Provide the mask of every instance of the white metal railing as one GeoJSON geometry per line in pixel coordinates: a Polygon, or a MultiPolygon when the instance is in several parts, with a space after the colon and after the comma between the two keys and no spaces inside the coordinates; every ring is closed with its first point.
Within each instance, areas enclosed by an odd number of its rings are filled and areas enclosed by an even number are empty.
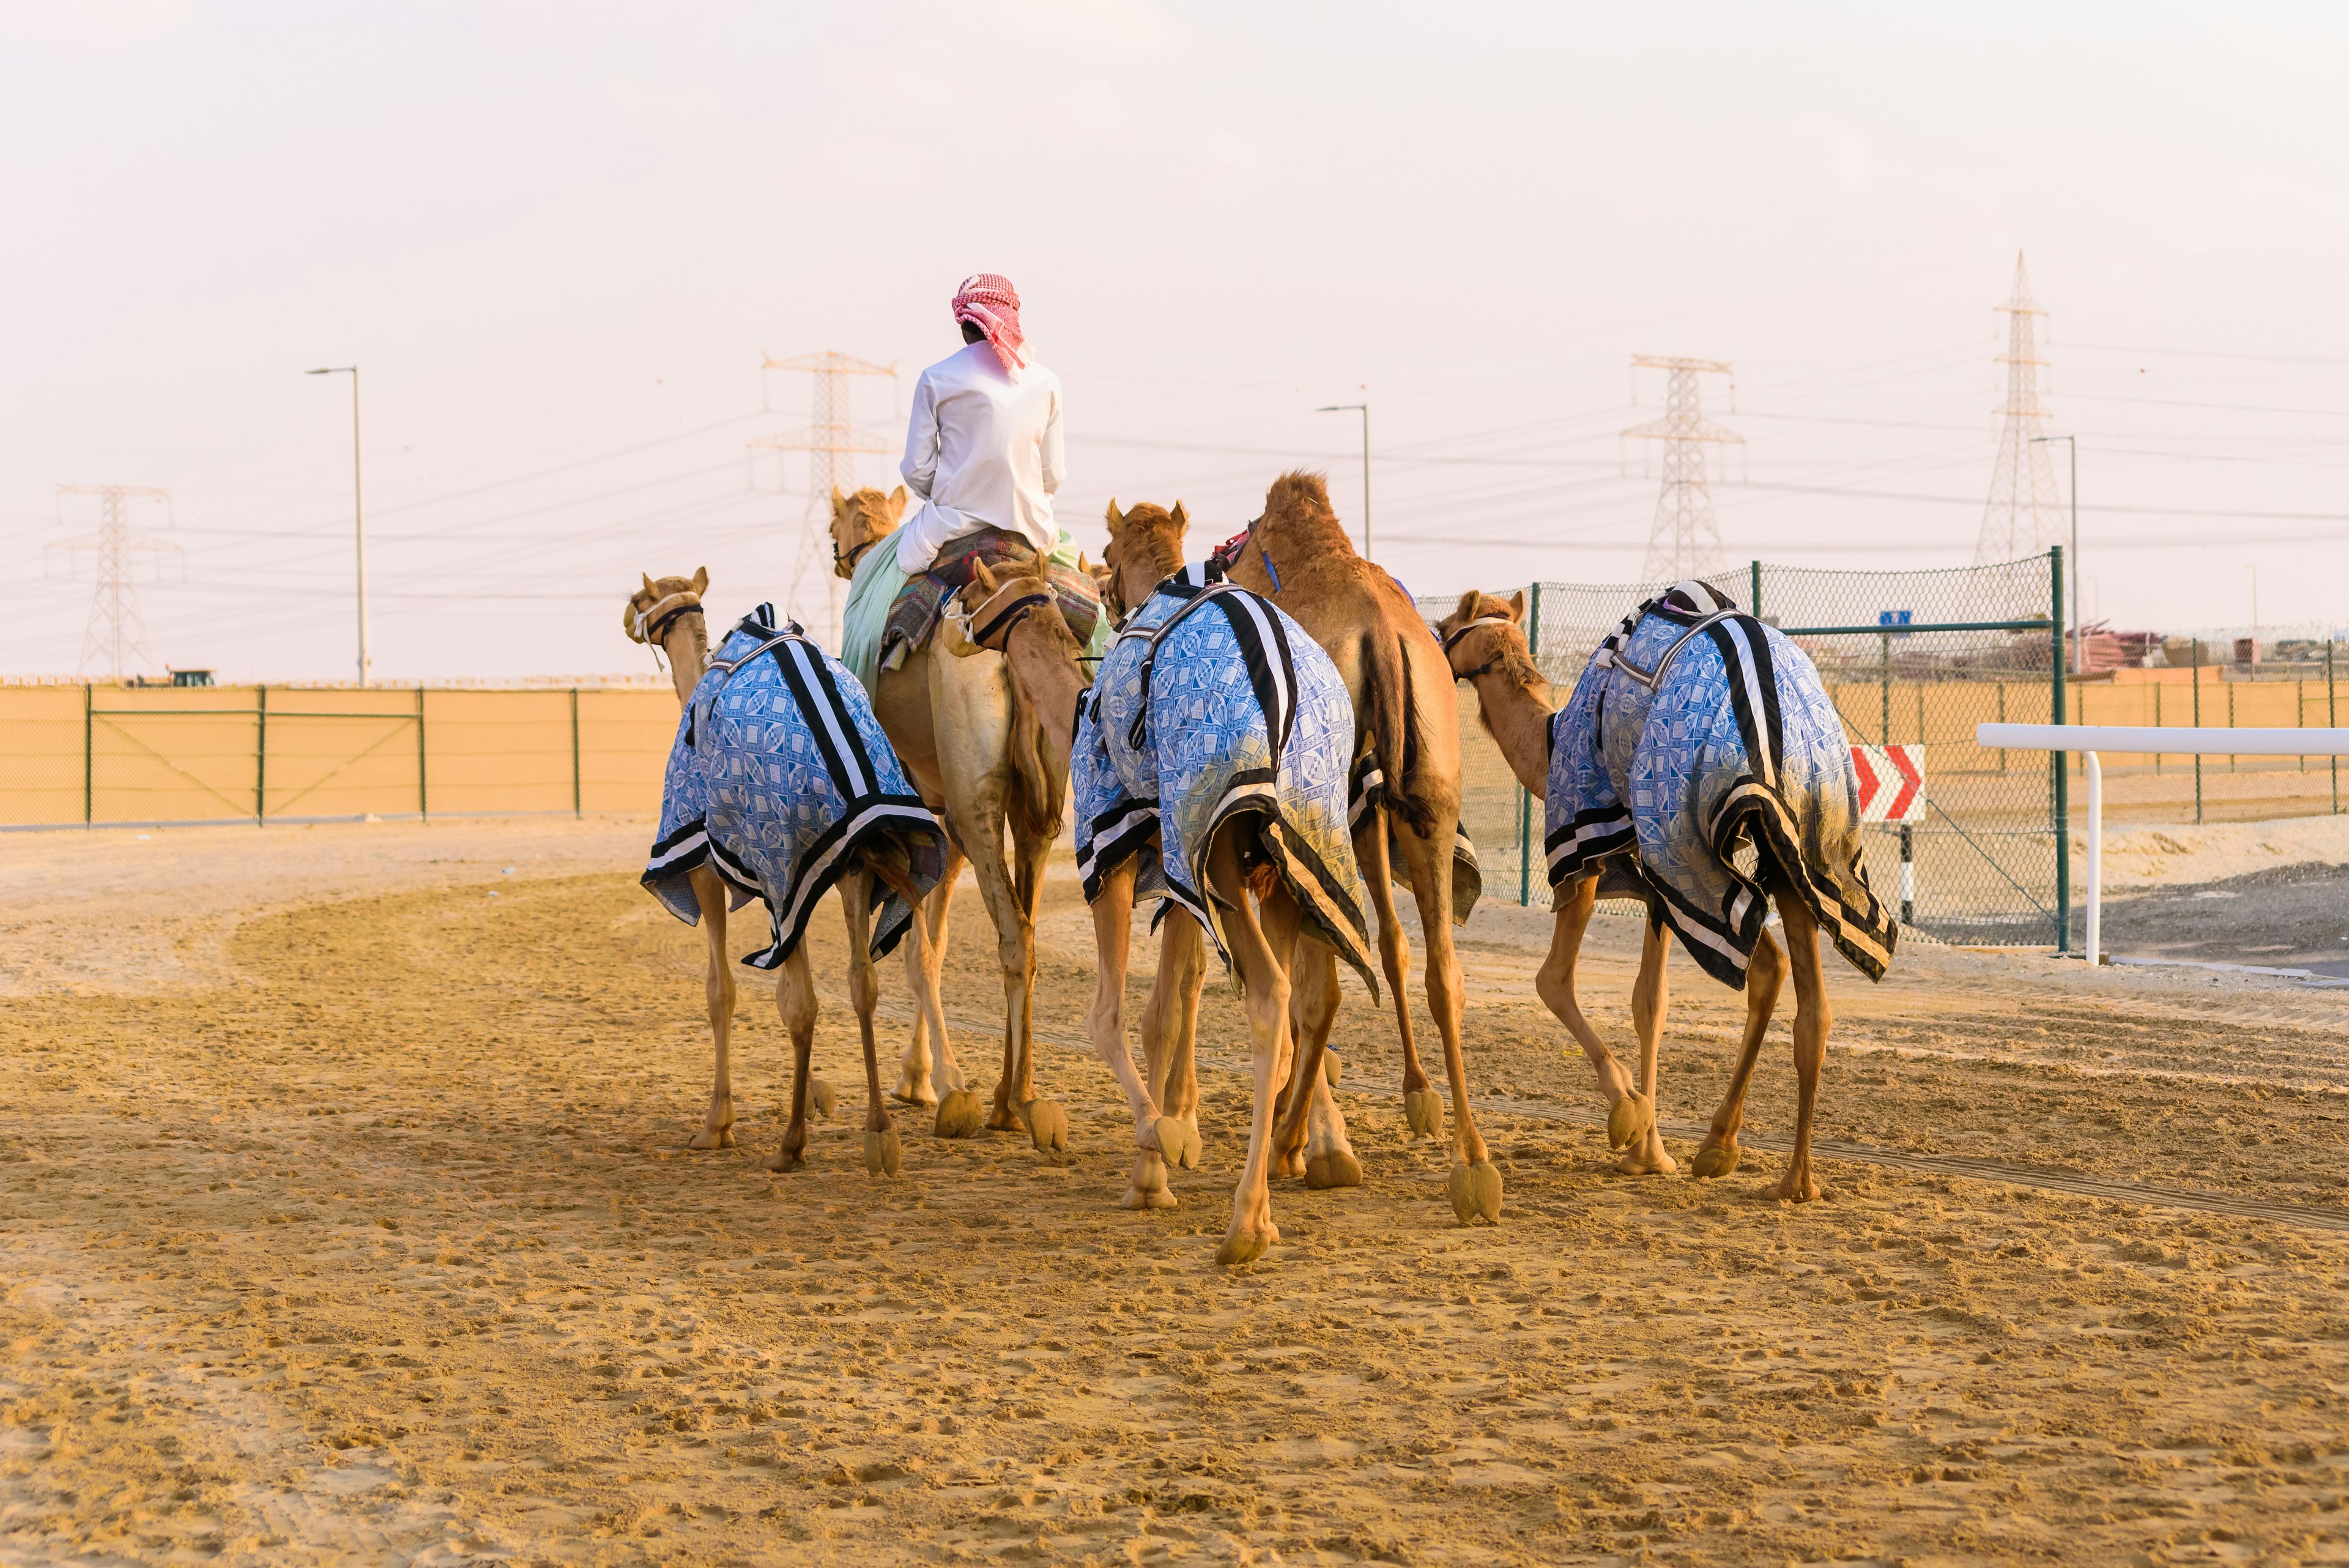
{"type": "Polygon", "coordinates": [[[2086,882],[2085,957],[2092,967],[2100,961],[2102,752],[2173,754],[2226,754],[2281,756],[2349,756],[2349,729],[2210,728],[1989,723],[1977,726],[1977,744],[1983,748],[2082,753],[2087,788],[2086,882]]]}

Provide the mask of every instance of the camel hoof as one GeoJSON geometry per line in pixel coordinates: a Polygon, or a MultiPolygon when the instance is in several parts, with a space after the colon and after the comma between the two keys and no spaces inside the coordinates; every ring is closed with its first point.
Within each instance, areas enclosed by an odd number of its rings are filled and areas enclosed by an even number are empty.
{"type": "Polygon", "coordinates": [[[1497,1223],[1503,1194],[1503,1180],[1498,1169],[1488,1161],[1480,1161],[1473,1165],[1454,1164],[1448,1181],[1449,1196],[1461,1224],[1469,1225],[1481,1219],[1487,1223],[1497,1223]]]}
{"type": "Polygon", "coordinates": [[[1169,1166],[1188,1169],[1195,1169],[1201,1161],[1202,1145],[1199,1133],[1195,1126],[1174,1117],[1162,1116],[1156,1121],[1154,1130],[1159,1152],[1169,1166]]]}
{"type": "Polygon", "coordinates": [[[925,1086],[902,1085],[890,1091],[890,1099],[897,1103],[915,1107],[926,1107],[938,1104],[938,1096],[925,1086]]]}
{"type": "Polygon", "coordinates": [[[734,1147],[736,1144],[730,1127],[713,1129],[706,1127],[688,1142],[687,1147],[695,1150],[708,1150],[734,1147]]]}
{"type": "Polygon", "coordinates": [[[864,1156],[868,1175],[875,1178],[898,1176],[902,1151],[898,1134],[894,1127],[877,1132],[868,1131],[864,1136],[864,1156]]]}
{"type": "Polygon", "coordinates": [[[1177,1207],[1177,1198],[1165,1186],[1147,1187],[1137,1183],[1131,1186],[1122,1201],[1122,1207],[1132,1210],[1166,1210],[1177,1207]]]}
{"type": "Polygon", "coordinates": [[[1361,1186],[1362,1179],[1362,1171],[1358,1159],[1350,1149],[1339,1148],[1308,1158],[1305,1171],[1306,1186],[1317,1189],[1361,1186]]]}
{"type": "Polygon", "coordinates": [[[934,1127],[935,1136],[943,1138],[958,1138],[973,1136],[980,1130],[984,1114],[978,1096],[967,1089],[951,1090],[938,1104],[934,1127]]]}
{"type": "Polygon", "coordinates": [[[1057,1103],[1038,1099],[1030,1101],[1020,1108],[1027,1124],[1034,1147],[1040,1152],[1055,1153],[1064,1152],[1068,1147],[1069,1120],[1065,1108],[1057,1103]]]}
{"type": "Polygon", "coordinates": [[[1301,1147],[1291,1149],[1273,1149],[1269,1158],[1269,1175],[1275,1179],[1292,1179],[1304,1177],[1307,1172],[1307,1163],[1301,1147]]]}
{"type": "Polygon", "coordinates": [[[1654,1126],[1653,1096],[1628,1094],[1609,1108],[1608,1117],[1608,1133],[1610,1147],[1623,1148],[1642,1137],[1654,1126]]]}
{"type": "Polygon", "coordinates": [[[1437,1091],[1431,1088],[1405,1093],[1404,1107],[1407,1123],[1413,1137],[1437,1138],[1443,1137],[1444,1118],[1444,1103],[1437,1091]]]}
{"type": "Polygon", "coordinates": [[[1322,1060],[1322,1071],[1326,1083],[1333,1089],[1339,1086],[1342,1076],[1343,1065],[1336,1053],[1325,1049],[1322,1060]]]}
{"type": "Polygon", "coordinates": [[[836,1104],[837,1096],[835,1089],[826,1079],[812,1076],[809,1085],[809,1101],[813,1113],[821,1118],[829,1119],[833,1114],[836,1104]]]}
{"type": "Polygon", "coordinates": [[[784,1147],[759,1161],[761,1168],[771,1173],[779,1173],[800,1168],[804,1163],[803,1150],[784,1147]]]}
{"type": "Polygon", "coordinates": [[[1012,1131],[1024,1130],[1024,1125],[1020,1116],[1006,1102],[998,1102],[991,1106],[984,1124],[986,1129],[991,1131],[1012,1131]]]}
{"type": "Polygon", "coordinates": [[[1709,1144],[1698,1150],[1692,1160],[1692,1173],[1696,1179],[1706,1179],[1726,1177],[1737,1168],[1740,1153],[1739,1146],[1732,1140],[1719,1145],[1709,1144]]]}
{"type": "Polygon", "coordinates": [[[1237,1230],[1228,1235],[1216,1254],[1217,1263],[1226,1266],[1239,1266],[1254,1262],[1264,1254],[1278,1239],[1278,1230],[1268,1222],[1259,1229],[1237,1230]]]}
{"type": "Polygon", "coordinates": [[[1777,1188],[1777,1196],[1782,1201],[1799,1203],[1817,1200],[1821,1196],[1821,1189],[1807,1169],[1790,1169],[1777,1188]]]}

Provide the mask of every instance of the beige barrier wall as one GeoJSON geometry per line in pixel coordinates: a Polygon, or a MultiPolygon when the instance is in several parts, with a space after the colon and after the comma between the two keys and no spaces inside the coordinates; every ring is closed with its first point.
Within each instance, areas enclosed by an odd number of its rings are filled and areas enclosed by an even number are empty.
{"type": "Polygon", "coordinates": [[[94,687],[0,687],[0,826],[522,812],[657,810],[662,770],[678,722],[675,695],[666,689],[385,690],[233,687],[190,689],[94,687]]]}

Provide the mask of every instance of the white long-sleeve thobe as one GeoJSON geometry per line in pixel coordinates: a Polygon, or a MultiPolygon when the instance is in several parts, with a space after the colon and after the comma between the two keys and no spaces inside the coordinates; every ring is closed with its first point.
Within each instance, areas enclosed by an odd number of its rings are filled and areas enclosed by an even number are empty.
{"type": "Polygon", "coordinates": [[[1019,534],[1046,554],[1059,542],[1051,499],[1065,476],[1061,388],[1055,374],[1037,364],[1007,373],[992,347],[981,339],[925,370],[916,384],[901,474],[922,506],[898,534],[898,564],[909,575],[928,568],[946,542],[991,526],[1019,534]]]}

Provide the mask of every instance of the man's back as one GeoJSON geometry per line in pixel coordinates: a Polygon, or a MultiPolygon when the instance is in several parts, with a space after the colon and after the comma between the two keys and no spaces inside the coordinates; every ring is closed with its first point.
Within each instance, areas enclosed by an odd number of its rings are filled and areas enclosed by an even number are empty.
{"type": "Polygon", "coordinates": [[[898,536],[899,562],[908,573],[926,569],[945,542],[988,526],[1018,533],[1043,552],[1058,544],[1051,499],[1064,474],[1060,385],[1053,373],[1038,364],[1008,370],[996,350],[981,338],[925,370],[916,386],[902,474],[925,504],[898,536]]]}

